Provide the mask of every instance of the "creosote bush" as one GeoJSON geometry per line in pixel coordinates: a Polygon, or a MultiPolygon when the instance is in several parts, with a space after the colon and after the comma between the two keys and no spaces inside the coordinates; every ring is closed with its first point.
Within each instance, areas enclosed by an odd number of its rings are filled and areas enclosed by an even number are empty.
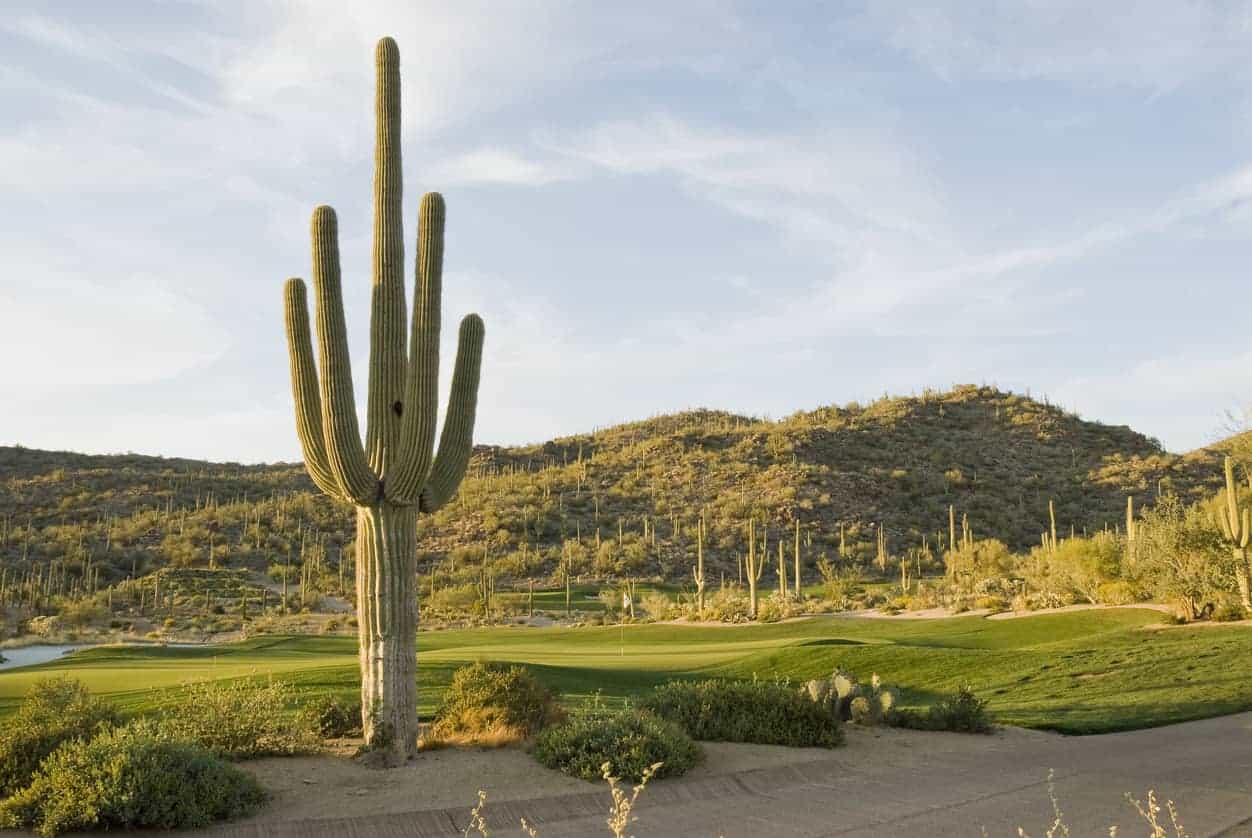
{"type": "Polygon", "coordinates": [[[359,700],[349,700],[337,695],[324,695],[311,705],[310,711],[313,715],[318,733],[324,738],[341,738],[360,734],[362,729],[361,707],[359,700]]]}
{"type": "Polygon", "coordinates": [[[100,699],[91,697],[83,683],[64,677],[39,680],[33,685],[15,714],[0,726],[0,799],[14,794],[27,785],[42,761],[60,745],[69,740],[89,737],[99,730],[118,723],[117,715],[111,705],[100,699]]]}
{"type": "Polygon", "coordinates": [[[925,713],[908,710],[897,711],[894,724],[903,727],[926,730],[978,733],[990,733],[995,729],[990,713],[986,710],[987,700],[978,698],[969,686],[961,686],[955,695],[950,696],[929,707],[925,713]]]}
{"type": "Polygon", "coordinates": [[[30,828],[47,837],[75,829],[150,827],[169,829],[202,827],[219,820],[237,817],[255,810],[267,797],[253,776],[225,762],[193,742],[172,738],[158,722],[140,721],[123,727],[106,729],[93,738],[68,740],[43,762],[29,786],[0,805],[0,827],[30,828]]]}
{"type": "Polygon", "coordinates": [[[533,755],[543,765],[586,780],[600,780],[609,769],[616,776],[640,782],[654,769],[656,778],[680,775],[699,762],[702,757],[701,749],[683,729],[648,712],[634,709],[610,713],[598,712],[580,716],[541,731],[534,742],[533,755]]]}
{"type": "Polygon", "coordinates": [[[760,682],[733,682],[709,680],[701,682],[676,681],[659,686],[640,700],[639,707],[680,726],[695,739],[795,746],[835,747],[843,742],[839,717],[825,704],[819,703],[783,684],[760,682]]]}
{"type": "Polygon", "coordinates": [[[441,742],[500,744],[527,738],[561,719],[563,715],[555,693],[544,685],[525,667],[479,662],[456,670],[437,713],[428,738],[441,742]]]}
{"type": "Polygon", "coordinates": [[[265,756],[308,753],[316,750],[320,742],[317,718],[308,710],[298,710],[292,687],[284,681],[257,682],[242,679],[231,681],[212,681],[189,683],[180,690],[165,708],[160,722],[171,737],[195,742],[217,755],[234,759],[247,759],[265,756]]]}

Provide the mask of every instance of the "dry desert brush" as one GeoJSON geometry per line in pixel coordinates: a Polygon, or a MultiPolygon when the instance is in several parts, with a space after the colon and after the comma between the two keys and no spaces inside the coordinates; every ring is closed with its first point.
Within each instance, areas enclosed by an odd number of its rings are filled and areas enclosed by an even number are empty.
{"type": "Polygon", "coordinates": [[[64,677],[42,679],[33,685],[16,712],[0,728],[0,799],[13,795],[28,784],[42,761],[66,741],[89,737],[116,724],[119,719],[111,704],[90,695],[83,683],[64,677]]]}
{"type": "Polygon", "coordinates": [[[462,480],[471,452],[484,331],[481,319],[471,313],[461,323],[449,405],[437,451],[433,454],[438,413],[438,384],[445,204],[439,193],[427,193],[420,203],[413,315],[407,336],[401,180],[399,55],[395,41],[386,37],[377,44],[376,130],[369,384],[364,445],[358,427],[341,288],[336,214],[328,205],[316,208],[312,220],[312,254],[318,352],[315,366],[304,281],[292,278],[285,284],[284,295],[297,429],[308,474],[324,493],[356,507],[356,564],[363,727],[366,743],[393,765],[411,756],[416,746],[417,514],[435,512],[453,496],[462,480]]]}
{"type": "Polygon", "coordinates": [[[43,762],[27,788],[0,804],[0,827],[30,827],[44,837],[78,829],[152,827],[166,829],[203,827],[215,821],[241,816],[255,810],[267,797],[253,776],[218,758],[195,742],[173,737],[158,723],[142,720],[123,727],[105,729],[92,738],[67,740],[43,762]]]}
{"type": "Polygon", "coordinates": [[[459,744],[502,745],[528,738],[564,717],[556,695],[524,667],[490,663],[476,663],[457,670],[438,710],[428,738],[432,743],[459,744]]]}
{"type": "Polygon", "coordinates": [[[786,685],[771,682],[706,680],[701,682],[676,681],[660,685],[640,700],[639,707],[681,727],[694,739],[781,745],[796,747],[835,747],[843,742],[840,719],[826,704],[820,703],[786,685]]]}
{"type": "Polygon", "coordinates": [[[600,779],[607,771],[639,783],[654,775],[658,778],[680,775],[703,759],[701,749],[681,727],[645,711],[631,710],[589,713],[543,730],[536,738],[532,755],[543,765],[586,780],[600,779]]]}

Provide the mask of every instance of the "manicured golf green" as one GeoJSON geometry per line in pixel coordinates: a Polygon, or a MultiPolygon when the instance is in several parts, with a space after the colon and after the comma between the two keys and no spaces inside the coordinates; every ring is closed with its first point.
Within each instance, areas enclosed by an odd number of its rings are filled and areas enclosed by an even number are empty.
{"type": "MultiPolygon", "coordinates": [[[[938,620],[877,620],[821,617],[771,625],[717,626],[655,625],[569,628],[502,627],[422,633],[419,637],[420,712],[429,715],[456,667],[478,659],[525,663],[576,706],[598,692],[605,700],[618,701],[672,678],[724,677],[798,680],[828,675],[837,665],[866,678],[874,671],[904,689],[905,704],[919,706],[969,683],[1003,723],[1078,733],[1131,729],[1252,709],[1252,625],[1160,626],[1162,615],[1144,608],[1065,613],[1004,620],[966,617],[938,620]]],[[[95,693],[109,695],[127,712],[145,712],[171,697],[170,691],[186,680],[270,675],[291,680],[305,696],[334,691],[348,696],[356,692],[356,641],[341,637],[263,637],[235,644],[201,648],[118,647],[87,650],[49,664],[0,672],[0,715],[10,712],[34,679],[61,672],[83,680],[95,693]]]]}

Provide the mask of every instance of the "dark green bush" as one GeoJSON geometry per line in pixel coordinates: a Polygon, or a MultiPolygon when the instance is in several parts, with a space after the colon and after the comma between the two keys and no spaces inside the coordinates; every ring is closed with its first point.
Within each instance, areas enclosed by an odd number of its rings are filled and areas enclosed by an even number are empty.
{"type": "Polygon", "coordinates": [[[948,697],[933,705],[924,713],[913,711],[901,711],[896,714],[895,726],[926,730],[977,733],[990,733],[994,728],[993,720],[986,709],[987,700],[977,698],[969,686],[961,686],[955,695],[948,697]]]}
{"type": "Polygon", "coordinates": [[[246,759],[264,756],[307,753],[318,749],[320,740],[314,715],[306,710],[297,710],[293,690],[289,684],[279,681],[261,683],[243,679],[232,681],[209,681],[186,684],[164,709],[161,723],[173,738],[191,740],[219,756],[235,759],[246,759]]]}
{"type": "Polygon", "coordinates": [[[0,799],[13,794],[26,786],[42,761],[65,741],[92,736],[97,730],[118,723],[117,715],[109,703],[92,697],[80,682],[63,677],[40,680],[33,685],[16,712],[0,728],[0,799]]]}
{"type": "Polygon", "coordinates": [[[563,715],[554,692],[543,685],[525,667],[488,663],[477,663],[460,668],[456,671],[437,711],[431,733],[435,739],[472,739],[479,736],[524,738],[559,720],[563,715]]]}
{"type": "Polygon", "coordinates": [[[730,682],[710,680],[702,682],[671,682],[657,687],[639,702],[640,708],[681,726],[693,739],[785,745],[796,747],[810,746],[833,747],[843,743],[839,717],[831,712],[828,704],[815,702],[792,688],[780,684],[761,682],[730,682]]]}
{"type": "Polygon", "coordinates": [[[703,757],[699,747],[679,726],[637,709],[611,713],[595,713],[575,718],[541,731],[535,740],[533,755],[543,765],[583,779],[599,781],[603,764],[609,762],[613,775],[639,782],[645,770],[657,762],[663,764],[654,776],[658,778],[683,774],[703,757]]]}
{"type": "Polygon", "coordinates": [[[325,738],[340,738],[360,734],[362,730],[361,704],[359,700],[348,700],[335,695],[329,695],[320,697],[309,709],[313,715],[318,732],[325,738]]]}
{"type": "Polygon", "coordinates": [[[79,739],[66,742],[44,761],[27,788],[0,804],[0,827],[31,828],[43,836],[53,836],[70,829],[154,827],[166,829],[202,827],[219,820],[237,817],[255,810],[267,797],[254,777],[221,760],[195,743],[170,738],[158,723],[143,720],[124,727],[106,729],[90,740],[79,739]]]}

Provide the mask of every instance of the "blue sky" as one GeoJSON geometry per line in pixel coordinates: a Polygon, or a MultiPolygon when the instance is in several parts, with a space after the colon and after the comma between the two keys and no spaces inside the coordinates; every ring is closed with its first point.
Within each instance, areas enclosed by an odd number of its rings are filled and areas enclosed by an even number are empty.
{"type": "Polygon", "coordinates": [[[1252,177],[1252,3],[937,0],[925,3],[548,2],[12,2],[0,20],[0,355],[7,359],[0,442],[100,452],[135,451],[251,462],[297,458],[279,300],[284,277],[309,274],[308,214],[320,202],[338,208],[358,398],[365,397],[374,41],[389,33],[401,46],[408,250],[420,193],[437,188],[449,202],[444,313],[448,338],[460,313],[477,309],[488,323],[477,440],[522,443],[699,405],[779,417],[800,409],[975,381],[1044,396],[1091,419],[1132,426],[1181,451],[1210,442],[1252,396],[1246,317],[1252,177]]]}

